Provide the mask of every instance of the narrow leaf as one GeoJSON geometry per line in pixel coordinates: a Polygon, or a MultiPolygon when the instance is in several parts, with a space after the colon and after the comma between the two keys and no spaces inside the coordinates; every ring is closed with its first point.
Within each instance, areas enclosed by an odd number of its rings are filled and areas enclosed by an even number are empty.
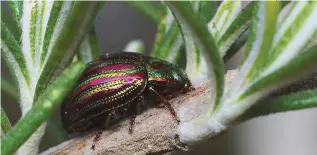
{"type": "Polygon", "coordinates": [[[77,80],[81,74],[84,69],[84,63],[78,62],[73,64],[66,69],[61,76],[60,76],[48,87],[43,95],[37,102],[33,108],[20,120],[17,123],[8,133],[5,138],[1,142],[1,155],[9,155],[14,153],[32,134],[36,130],[53,112],[61,103],[63,99],[68,93],[76,83],[77,80]]]}
{"type": "Polygon", "coordinates": [[[179,58],[178,55],[180,55],[183,44],[183,40],[177,24],[171,12],[167,7],[167,12],[165,16],[163,16],[159,23],[154,45],[153,49],[150,54],[151,56],[166,60],[172,63],[176,63],[177,59],[179,58]]]}
{"type": "Polygon", "coordinates": [[[317,65],[317,46],[314,46],[307,51],[303,53],[296,57],[287,64],[277,70],[266,75],[260,78],[249,86],[240,97],[239,100],[241,100],[257,92],[264,90],[268,91],[272,89],[271,87],[275,88],[275,89],[291,82],[300,77],[304,76],[306,72],[310,72],[316,70],[315,66],[317,65]]]}
{"type": "MultiPolygon", "coordinates": [[[[210,74],[208,74],[207,62],[206,61],[205,57],[201,56],[202,54],[198,47],[197,46],[194,40],[190,35],[190,34],[185,31],[181,31],[186,50],[186,72],[189,76],[189,78],[194,86],[201,84],[204,81],[209,79],[210,74]]],[[[168,56],[167,59],[170,60],[175,60],[176,63],[180,57],[180,55],[184,55],[184,53],[181,53],[183,48],[182,44],[183,44],[179,39],[177,40],[173,39],[175,40],[173,47],[168,46],[168,47],[161,46],[168,50],[170,48],[174,50],[172,51],[165,50],[165,52],[163,56],[168,56]]],[[[197,1],[198,2],[193,2],[189,3],[194,10],[197,14],[197,18],[203,18],[199,16],[199,2],[197,1]]],[[[179,25],[183,30],[182,25],[179,25]]],[[[204,25],[207,23],[201,23],[204,25]]],[[[168,34],[166,38],[170,37],[168,36],[168,34]]],[[[170,13],[168,12],[167,16],[170,13]]],[[[179,36],[176,37],[180,38],[179,36]]],[[[176,21],[171,22],[172,23],[176,21]]]]}
{"type": "Polygon", "coordinates": [[[92,25],[92,27],[86,35],[83,40],[79,47],[77,54],[79,59],[80,60],[85,61],[83,62],[87,63],[93,60],[99,56],[100,55],[98,42],[97,41],[96,33],[94,28],[92,25]]]}
{"type": "Polygon", "coordinates": [[[12,12],[14,19],[18,25],[19,23],[21,27],[21,21],[23,9],[22,11],[23,4],[23,1],[8,1],[9,6],[12,12]]]}
{"type": "Polygon", "coordinates": [[[209,22],[208,27],[210,31],[216,40],[222,36],[231,24],[233,20],[237,17],[240,12],[242,8],[242,5],[240,1],[232,1],[226,0],[222,2],[217,11],[213,19],[209,22]]]}
{"type": "Polygon", "coordinates": [[[207,60],[207,65],[209,68],[213,83],[213,96],[212,94],[214,106],[212,110],[216,109],[220,102],[221,97],[223,92],[224,82],[224,65],[222,60],[220,56],[215,42],[212,36],[210,35],[206,25],[201,22],[202,21],[197,20],[197,16],[194,12],[189,2],[166,2],[173,13],[180,26],[182,30],[183,35],[186,34],[192,38],[198,46],[199,49],[204,55],[207,60]]]}
{"type": "Polygon", "coordinates": [[[198,1],[199,5],[198,12],[200,18],[205,24],[209,23],[211,19],[215,16],[217,8],[216,7],[217,5],[215,1],[198,1]]]}
{"type": "MultiPolygon", "coordinates": [[[[173,63],[176,64],[181,67],[187,65],[184,63],[186,63],[184,58],[186,58],[186,50],[184,50],[185,46],[184,45],[184,41],[182,38],[181,32],[178,27],[176,22],[173,17],[172,17],[173,19],[170,24],[169,29],[166,29],[166,33],[163,41],[161,47],[160,52],[162,56],[162,59],[168,60],[168,61],[173,63]]],[[[215,14],[216,10],[216,2],[212,1],[195,1],[191,2],[195,12],[197,12],[200,19],[204,24],[207,24],[212,18],[215,14]]],[[[201,55],[197,47],[193,47],[196,49],[194,49],[196,56],[196,67],[199,68],[200,66],[201,61],[205,61],[199,56],[201,55]]],[[[170,12],[169,10],[166,16],[174,16],[170,12]]]]}
{"type": "Polygon", "coordinates": [[[313,36],[311,38],[309,42],[305,45],[304,50],[304,51],[307,50],[312,47],[316,45],[317,45],[317,31],[315,31],[313,36]]]}
{"type": "Polygon", "coordinates": [[[281,86],[286,83],[290,80],[295,78],[289,78],[288,76],[294,75],[301,76],[304,71],[308,71],[310,65],[314,65],[314,60],[316,60],[316,46],[312,47],[308,50],[304,50],[309,43],[309,39],[313,37],[313,35],[317,30],[317,24],[314,17],[317,16],[317,3],[315,2],[310,3],[304,2],[302,3],[296,3],[289,15],[286,18],[274,38],[273,43],[273,48],[268,53],[269,55],[263,56],[268,58],[265,58],[262,62],[262,70],[259,74],[259,77],[255,78],[255,82],[251,82],[250,86],[245,90],[243,94],[240,98],[241,99],[260,90],[274,85],[274,88],[281,86]]]}
{"type": "MultiPolygon", "coordinates": [[[[34,46],[33,47],[35,48],[34,53],[35,51],[34,63],[35,69],[36,71],[40,70],[41,56],[42,56],[44,43],[45,35],[48,29],[48,23],[50,19],[50,17],[55,18],[57,17],[55,16],[53,16],[52,11],[53,6],[55,2],[53,1],[38,1],[36,7],[37,5],[36,11],[33,11],[36,13],[36,17],[34,19],[34,28],[36,32],[34,33],[33,31],[34,38],[35,40],[30,42],[34,42],[34,46]]],[[[30,37],[32,34],[31,32],[30,37]]]]}
{"type": "Polygon", "coordinates": [[[162,16],[158,23],[157,30],[155,37],[155,42],[154,40],[153,48],[150,54],[151,56],[160,58],[159,53],[160,55],[160,51],[159,50],[163,41],[165,35],[167,22],[168,14],[166,16],[162,16]]]}
{"type": "Polygon", "coordinates": [[[2,52],[5,57],[9,63],[10,66],[14,71],[15,76],[20,76],[17,74],[22,74],[22,77],[18,78],[21,79],[25,79],[25,82],[29,84],[30,79],[27,67],[26,60],[25,60],[20,47],[17,41],[13,35],[10,30],[5,24],[6,23],[1,22],[1,46],[2,52]]]}
{"type": "Polygon", "coordinates": [[[257,117],[276,113],[281,112],[285,112],[294,110],[298,110],[317,107],[317,89],[313,89],[311,90],[307,90],[294,93],[285,95],[278,97],[267,99],[262,100],[258,103],[257,103],[248,110],[241,118],[241,120],[245,120],[250,119],[257,117]]]}
{"type": "MultiPolygon", "coordinates": [[[[237,10],[237,11],[240,10],[240,11],[234,14],[232,14],[233,17],[232,22],[228,23],[227,29],[223,30],[224,32],[219,35],[217,39],[217,43],[219,48],[219,50],[222,56],[225,56],[227,53],[227,51],[230,47],[248,27],[250,22],[252,11],[254,7],[256,4],[256,2],[250,2],[242,11],[239,5],[235,5],[237,10]]],[[[216,21],[210,21],[212,22],[208,24],[214,24],[212,23],[216,21]]]]}
{"type": "Polygon", "coordinates": [[[248,31],[249,33],[248,29],[244,31],[238,38],[230,47],[226,53],[226,54],[223,58],[224,62],[226,62],[230,60],[240,49],[244,47],[248,37],[248,31]]]}
{"type": "Polygon", "coordinates": [[[92,25],[92,22],[100,9],[100,5],[104,5],[104,2],[82,2],[76,1],[72,7],[72,9],[67,18],[58,36],[50,54],[47,59],[44,66],[36,88],[35,98],[44,90],[46,86],[53,77],[59,74],[61,70],[71,62],[75,53],[75,51],[79,45],[82,40],[84,36],[92,25]]]}
{"type": "Polygon", "coordinates": [[[304,48],[309,42],[309,41],[317,30],[317,23],[315,22],[315,18],[317,15],[317,2],[291,2],[296,4],[295,5],[287,16],[286,16],[284,21],[277,32],[274,38],[273,50],[270,53],[270,58],[266,65],[268,72],[271,72],[286,64],[293,58],[300,53],[303,52],[304,48]]]}
{"type": "Polygon", "coordinates": [[[281,6],[282,8],[286,6],[288,4],[289,4],[290,1],[281,1],[281,6]]]}
{"type": "MultiPolygon", "coordinates": [[[[239,51],[246,41],[248,32],[248,28],[250,24],[251,15],[255,6],[257,2],[250,2],[245,8],[241,10],[241,11],[232,22],[228,28],[223,35],[219,38],[217,42],[220,52],[224,58],[224,61],[227,62],[235,53],[239,51]]],[[[286,5],[281,5],[281,9],[282,8],[286,5]]]]}
{"type": "MultiPolygon", "coordinates": [[[[262,5],[260,1],[259,3],[257,3],[253,9],[253,15],[251,28],[249,30],[249,36],[246,44],[246,48],[244,52],[243,60],[242,61],[242,65],[249,57],[248,63],[253,63],[254,60],[256,55],[259,50],[260,46],[262,45],[261,42],[263,42],[262,38],[264,35],[264,27],[266,27],[269,23],[269,17],[265,14],[268,8],[263,4],[262,5]],[[249,58],[251,52],[254,53],[252,58],[253,59],[249,58]]],[[[276,23],[276,22],[277,21],[273,22],[276,23]]]]}
{"type": "MultiPolygon", "coordinates": [[[[37,20],[38,12],[40,12],[40,10],[38,10],[39,5],[37,1],[34,1],[31,6],[32,7],[31,11],[30,20],[30,24],[29,37],[31,38],[28,38],[30,42],[30,46],[32,62],[33,64],[35,61],[35,53],[36,49],[35,49],[36,44],[38,44],[37,41],[37,31],[38,33],[37,24],[38,26],[37,20]]],[[[28,22],[23,22],[23,24],[26,23],[28,22]]]]}
{"type": "Polygon", "coordinates": [[[246,76],[245,80],[254,78],[258,76],[261,72],[263,72],[264,65],[269,59],[269,55],[270,51],[277,25],[277,21],[280,8],[280,6],[278,2],[266,2],[265,4],[263,3],[258,3],[258,4],[255,9],[257,10],[257,14],[253,17],[252,22],[253,24],[251,30],[257,33],[255,35],[256,39],[252,44],[252,48],[253,49],[247,48],[251,50],[252,54],[248,61],[248,63],[252,62],[253,63],[251,67],[246,76]],[[254,53],[254,57],[252,57],[253,55],[254,53]]]}
{"type": "MultiPolygon", "coordinates": [[[[12,12],[12,15],[18,29],[17,31],[20,36],[22,31],[21,28],[22,23],[21,25],[22,14],[23,10],[22,11],[23,5],[23,1],[8,1],[8,4],[12,12]]],[[[19,40],[18,41],[19,43],[19,40]]]]}
{"type": "Polygon", "coordinates": [[[24,1],[23,6],[23,13],[21,19],[22,36],[21,39],[21,53],[22,53],[25,60],[28,71],[31,76],[30,77],[30,87],[32,90],[35,86],[35,83],[37,75],[35,69],[34,63],[35,49],[35,28],[36,20],[37,2],[35,1],[24,1]]]}
{"type": "Polygon", "coordinates": [[[1,106],[1,128],[5,135],[8,131],[10,131],[12,127],[12,126],[5,112],[1,106]]]}
{"type": "Polygon", "coordinates": [[[51,52],[53,44],[54,45],[59,34],[61,33],[62,27],[57,25],[64,25],[67,18],[67,16],[71,7],[73,4],[73,2],[65,2],[59,1],[55,1],[53,2],[48,21],[47,20],[47,25],[45,29],[45,34],[43,39],[42,50],[40,58],[40,64],[41,68],[43,66],[45,61],[46,61],[47,55],[49,55],[51,52]]]}
{"type": "MultiPolygon", "coordinates": [[[[59,128],[56,124],[56,120],[50,119],[47,122],[47,131],[53,135],[54,135],[54,140],[55,138],[57,142],[61,142],[67,138],[66,134],[63,128],[59,128]]],[[[15,89],[13,83],[11,83],[3,78],[1,80],[1,88],[2,92],[3,92],[14,101],[15,104],[17,104],[19,98],[16,87],[15,89]]]]}
{"type": "MultiPolygon", "coordinates": [[[[161,42],[162,43],[156,43],[156,47],[154,51],[152,51],[151,55],[157,57],[161,59],[166,60],[171,53],[178,53],[179,50],[181,45],[178,45],[178,48],[174,50],[173,49],[176,42],[179,42],[178,38],[179,39],[181,39],[181,34],[179,30],[179,28],[176,22],[173,22],[173,23],[167,32],[166,34],[164,30],[163,36],[161,42]]],[[[181,41],[180,43],[182,43],[181,41]]]]}

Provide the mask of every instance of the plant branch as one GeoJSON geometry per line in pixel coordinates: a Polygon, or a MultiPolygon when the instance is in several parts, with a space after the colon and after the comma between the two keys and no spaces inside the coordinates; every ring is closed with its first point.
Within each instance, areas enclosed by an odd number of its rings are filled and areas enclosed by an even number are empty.
{"type": "MultiPolygon", "coordinates": [[[[96,134],[99,130],[98,129],[76,138],[66,141],[59,145],[41,153],[40,155],[72,154],[76,155],[87,154],[105,154],[109,155],[116,154],[166,154],[174,151],[179,150],[175,142],[174,136],[176,132],[175,128],[176,124],[172,119],[168,110],[161,108],[151,108],[137,116],[135,128],[133,135],[129,135],[128,131],[129,125],[129,119],[122,121],[106,130],[101,136],[99,141],[96,145],[95,150],[91,150],[91,145],[96,134]]],[[[193,91],[170,100],[182,122],[196,117],[203,112],[206,106],[210,103],[211,93],[211,88],[210,81],[207,81],[206,83],[198,87],[193,91]],[[182,114],[178,112],[182,110],[182,114]]],[[[236,73],[236,71],[231,71],[226,74],[226,82],[230,84],[236,73]]],[[[297,110],[292,108],[293,104],[288,105],[284,104],[284,111],[289,110],[297,110]]],[[[308,108],[313,106],[302,107],[304,108],[308,108]]],[[[269,99],[270,101],[277,102],[273,100],[269,99]]],[[[266,114],[270,113],[268,110],[266,114]]]]}
{"type": "MultiPolygon", "coordinates": [[[[51,154],[72,154],[76,155],[87,154],[105,154],[109,155],[116,154],[161,154],[172,151],[177,149],[174,138],[176,123],[172,118],[168,110],[164,108],[151,108],[137,116],[134,131],[130,136],[128,131],[129,127],[129,120],[124,120],[108,129],[101,135],[100,140],[96,145],[95,150],[91,150],[92,143],[96,134],[99,130],[97,129],[85,135],[67,141],[42,153],[42,155],[51,154]]],[[[205,84],[197,88],[196,90],[180,96],[170,101],[177,112],[181,108],[189,108],[192,112],[187,114],[193,116],[202,112],[202,105],[209,105],[211,94],[209,85],[205,84]],[[197,101],[199,102],[192,102],[197,101]]],[[[207,83],[209,84],[212,82],[208,81],[207,83]]]]}

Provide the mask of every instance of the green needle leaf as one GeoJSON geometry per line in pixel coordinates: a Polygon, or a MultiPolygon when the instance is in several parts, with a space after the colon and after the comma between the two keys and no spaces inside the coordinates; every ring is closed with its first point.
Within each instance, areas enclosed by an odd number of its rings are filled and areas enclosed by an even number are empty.
{"type": "MultiPolygon", "coordinates": [[[[241,91],[240,101],[251,95],[261,91],[263,95],[288,83],[293,81],[298,78],[303,76],[305,72],[310,71],[316,65],[317,53],[317,47],[316,45],[306,50],[317,29],[317,25],[314,18],[317,14],[317,2],[306,2],[304,3],[292,2],[293,6],[291,12],[287,15],[274,36],[273,42],[269,39],[273,37],[259,39],[257,36],[258,41],[250,46],[246,45],[246,55],[249,62],[243,64],[240,70],[245,70],[241,72],[249,72],[244,82],[245,88],[241,91]],[[272,42],[270,48],[266,47],[269,51],[259,47],[261,40],[264,41],[272,42]],[[248,53],[252,47],[252,52],[248,53]],[[247,70],[249,66],[250,70],[246,71],[247,70]],[[249,65],[253,63],[253,66],[249,65]]],[[[252,38],[255,32],[249,31],[250,36],[248,41],[252,38]]],[[[269,22],[266,27],[272,27],[272,22],[269,22]]],[[[275,3],[273,2],[265,2],[268,3],[275,3]]],[[[270,34],[268,32],[264,34],[270,34]]]]}
{"type": "MultiPolygon", "coordinates": [[[[157,57],[166,61],[170,53],[178,53],[181,45],[179,45],[178,51],[173,51],[173,45],[179,40],[176,38],[180,37],[181,33],[180,34],[179,28],[176,22],[173,22],[169,30],[165,34],[165,26],[162,32],[159,28],[158,31],[156,39],[162,39],[160,40],[156,40],[153,51],[151,52],[151,56],[157,57]]],[[[179,43],[182,44],[182,41],[179,43]]],[[[165,22],[164,24],[166,24],[165,22]]]]}
{"type": "Polygon", "coordinates": [[[25,59],[23,55],[19,44],[13,35],[10,30],[5,24],[4,22],[1,22],[1,50],[3,54],[3,55],[9,63],[8,62],[9,68],[11,68],[12,69],[15,77],[18,77],[19,80],[25,79],[24,80],[28,85],[30,81],[30,80],[28,71],[25,59]]]}
{"type": "Polygon", "coordinates": [[[291,82],[295,79],[304,76],[306,72],[308,72],[312,70],[316,70],[315,68],[317,64],[317,45],[315,45],[315,46],[297,56],[286,65],[271,73],[264,76],[260,78],[249,86],[247,90],[240,96],[239,100],[241,100],[253,94],[262,90],[267,90],[271,87],[281,86],[291,82]]]}
{"type": "Polygon", "coordinates": [[[221,58],[217,47],[215,42],[213,38],[210,34],[208,30],[206,25],[201,21],[197,20],[199,17],[194,12],[190,3],[188,2],[174,2],[166,2],[173,13],[175,18],[178,22],[182,30],[182,34],[186,33],[194,40],[197,45],[199,49],[204,55],[207,60],[207,65],[209,69],[211,75],[211,79],[213,82],[212,86],[214,91],[212,96],[214,101],[212,102],[214,106],[213,105],[212,112],[216,109],[220,103],[223,91],[224,83],[224,64],[221,58]]]}
{"type": "Polygon", "coordinates": [[[43,47],[40,59],[40,65],[42,66],[44,63],[45,59],[50,52],[49,49],[51,49],[51,44],[55,41],[57,33],[58,32],[60,28],[59,24],[63,24],[64,21],[66,17],[64,17],[66,13],[65,12],[65,11],[68,5],[72,5],[65,2],[58,1],[54,1],[56,2],[53,2],[51,10],[49,14],[50,14],[49,20],[48,20],[45,32],[44,39],[42,44],[43,47]],[[64,10],[62,14],[62,11],[64,8],[65,10],[64,10]]]}
{"type": "MultiPolygon", "coordinates": [[[[5,135],[8,131],[10,131],[12,127],[12,126],[5,112],[1,106],[1,128],[5,135]]],[[[2,136],[4,136],[3,134],[2,136]]]]}
{"type": "Polygon", "coordinates": [[[23,1],[8,1],[9,6],[12,12],[13,16],[14,19],[20,28],[21,28],[21,21],[23,9],[22,11],[23,3],[23,1]]]}
{"type": "MultiPolygon", "coordinates": [[[[60,127],[56,125],[56,120],[50,119],[47,122],[47,131],[52,134],[53,134],[57,142],[61,142],[67,138],[67,136],[63,128],[60,127]]],[[[17,105],[19,98],[16,87],[15,89],[13,83],[11,83],[3,78],[1,80],[1,88],[2,92],[3,92],[14,101],[15,105],[16,103],[17,105]]]]}
{"type": "Polygon", "coordinates": [[[244,31],[238,38],[230,47],[226,53],[226,54],[223,58],[224,62],[226,62],[230,60],[241,48],[243,48],[247,40],[248,36],[248,31],[249,33],[248,29],[244,31]]]}
{"type": "Polygon", "coordinates": [[[166,32],[167,18],[169,14],[168,15],[168,12],[166,16],[162,16],[161,18],[158,22],[157,31],[155,37],[155,39],[152,51],[151,51],[150,55],[154,57],[161,58],[160,55],[160,50],[159,50],[161,46],[164,39],[165,33],[166,32]]]}
{"type": "MultiPolygon", "coordinates": [[[[20,36],[22,33],[21,27],[22,27],[21,21],[23,9],[22,11],[23,3],[23,1],[8,1],[8,4],[10,8],[12,13],[13,19],[15,21],[15,25],[9,25],[11,26],[15,26],[17,29],[17,34],[18,36],[16,37],[20,38],[20,36]]],[[[20,42],[19,38],[18,41],[19,42],[20,42]]]]}
{"type": "Polygon", "coordinates": [[[255,11],[256,9],[257,13],[253,18],[252,21],[252,26],[251,31],[252,31],[251,35],[253,35],[254,34],[257,39],[253,42],[252,43],[252,49],[248,48],[247,49],[251,50],[255,50],[251,52],[258,54],[257,55],[251,67],[246,76],[246,78],[251,79],[256,77],[262,72],[265,65],[264,65],[269,59],[269,51],[273,42],[274,35],[276,31],[278,15],[279,14],[280,6],[278,2],[266,2],[265,5],[261,5],[261,3],[257,3],[260,5],[256,5],[255,11]]]}
{"type": "MultiPolygon", "coordinates": [[[[180,66],[185,66],[183,65],[184,60],[180,58],[182,58],[186,54],[184,50],[184,42],[182,38],[181,32],[177,23],[174,19],[172,13],[168,10],[165,16],[165,17],[160,20],[157,33],[155,42],[154,47],[151,53],[151,56],[160,58],[161,59],[171,62],[180,66]]],[[[192,6],[193,6],[197,7],[197,11],[200,19],[202,20],[204,24],[206,24],[210,21],[214,14],[216,10],[215,6],[215,2],[210,2],[199,1],[195,2],[192,2],[192,6]]],[[[198,50],[196,50],[196,57],[197,61],[196,65],[199,66],[200,60],[200,54],[198,50]]]]}
{"type": "Polygon", "coordinates": [[[215,7],[217,6],[215,1],[198,1],[199,5],[198,12],[200,18],[205,24],[209,23],[211,19],[215,16],[217,8],[215,7]]]}
{"type": "Polygon", "coordinates": [[[250,119],[257,117],[271,114],[281,112],[285,112],[293,110],[298,110],[317,107],[317,89],[313,89],[311,90],[307,90],[294,93],[285,95],[278,97],[267,99],[262,100],[258,103],[257,103],[248,110],[246,112],[241,118],[241,120],[245,120],[250,119]]]}
{"type": "Polygon", "coordinates": [[[93,21],[97,14],[100,9],[100,6],[103,6],[104,2],[94,2],[92,1],[88,2],[84,2],[76,1],[73,5],[71,10],[64,24],[60,33],[57,37],[56,41],[52,49],[52,51],[48,57],[46,62],[44,66],[43,65],[43,70],[37,84],[35,94],[35,99],[39,96],[46,86],[51,80],[54,76],[58,75],[61,70],[70,63],[75,53],[75,51],[79,45],[82,39],[87,33],[89,29],[92,25],[93,21]]]}
{"type": "MultiPolygon", "coordinates": [[[[244,9],[239,12],[238,13],[237,15],[233,14],[230,16],[233,16],[232,22],[226,23],[228,24],[227,29],[221,30],[224,32],[220,34],[217,39],[217,43],[219,48],[219,50],[222,56],[226,56],[227,52],[230,47],[239,37],[249,26],[250,21],[251,17],[252,11],[256,4],[256,2],[250,2],[244,9]]],[[[214,21],[213,20],[210,24],[214,24],[212,22],[216,22],[214,21]]],[[[225,25],[221,26],[219,27],[225,27],[225,25]]],[[[233,2],[227,2],[230,3],[235,3],[233,2]]],[[[235,11],[233,10],[232,10],[233,12],[235,11]]],[[[238,7],[240,6],[235,6],[238,7]]]]}
{"type": "Polygon", "coordinates": [[[86,64],[90,62],[96,58],[100,56],[99,47],[97,39],[95,30],[93,26],[92,27],[85,37],[84,38],[82,42],[79,47],[77,54],[79,59],[80,60],[84,61],[86,64]]]}
{"type": "Polygon", "coordinates": [[[32,134],[44,121],[48,119],[53,112],[61,103],[64,98],[73,87],[76,83],[78,79],[85,67],[85,64],[82,62],[77,62],[72,64],[48,87],[45,92],[37,101],[34,107],[20,120],[17,123],[8,133],[1,142],[1,155],[9,155],[14,153],[32,134]]]}

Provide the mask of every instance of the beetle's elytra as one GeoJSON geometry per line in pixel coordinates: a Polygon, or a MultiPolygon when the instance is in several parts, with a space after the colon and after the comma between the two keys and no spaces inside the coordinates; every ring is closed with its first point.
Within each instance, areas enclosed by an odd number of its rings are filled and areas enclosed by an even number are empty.
{"type": "Polygon", "coordinates": [[[63,124],[69,133],[76,132],[82,132],[94,127],[106,124],[113,119],[113,117],[124,114],[131,114],[131,122],[130,131],[132,131],[132,127],[134,123],[134,119],[142,102],[144,97],[147,97],[152,94],[162,101],[176,119],[178,119],[172,107],[165,98],[170,97],[178,93],[182,93],[187,91],[191,88],[191,84],[183,70],[168,62],[156,58],[145,56],[135,53],[128,53],[124,52],[106,56],[102,56],[88,64],[77,85],[62,104],[62,118],[63,124]]]}

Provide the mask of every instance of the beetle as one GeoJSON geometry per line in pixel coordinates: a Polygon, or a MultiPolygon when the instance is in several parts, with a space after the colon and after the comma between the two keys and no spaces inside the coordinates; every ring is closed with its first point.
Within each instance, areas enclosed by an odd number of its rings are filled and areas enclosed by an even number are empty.
{"type": "Polygon", "coordinates": [[[106,125],[117,116],[121,116],[127,113],[130,115],[130,123],[129,132],[132,133],[136,114],[140,112],[141,103],[150,96],[154,96],[165,105],[170,112],[173,118],[178,122],[180,122],[173,108],[167,99],[176,96],[180,93],[185,93],[193,89],[189,79],[185,72],[180,68],[168,62],[157,58],[151,57],[136,53],[124,52],[114,54],[101,56],[92,62],[88,63],[77,84],[77,85],[62,103],[62,119],[63,125],[69,133],[78,132],[83,132],[98,126],[106,125]]]}

